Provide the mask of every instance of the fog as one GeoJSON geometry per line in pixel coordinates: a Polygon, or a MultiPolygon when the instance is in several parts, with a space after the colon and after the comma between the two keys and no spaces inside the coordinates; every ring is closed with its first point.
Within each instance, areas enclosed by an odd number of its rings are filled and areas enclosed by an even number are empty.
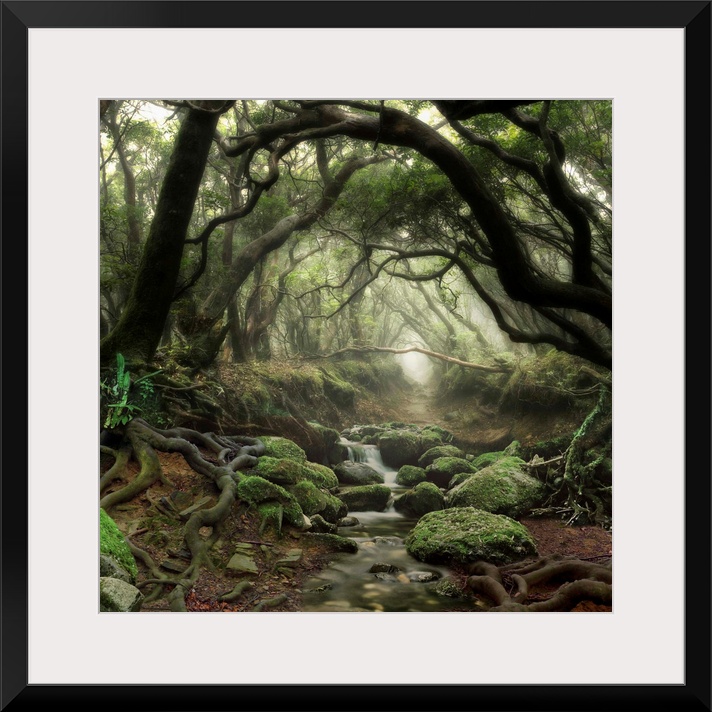
{"type": "Polygon", "coordinates": [[[410,352],[412,353],[400,354],[396,356],[406,376],[421,384],[427,384],[433,375],[433,369],[429,357],[417,352],[410,352]]]}

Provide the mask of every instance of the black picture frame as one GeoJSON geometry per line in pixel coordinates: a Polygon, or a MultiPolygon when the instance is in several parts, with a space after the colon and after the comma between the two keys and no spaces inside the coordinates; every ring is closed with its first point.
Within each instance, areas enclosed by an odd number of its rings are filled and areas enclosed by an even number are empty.
{"type": "Polygon", "coordinates": [[[710,496],[709,449],[699,448],[710,440],[710,1],[641,0],[623,1],[433,1],[314,2],[267,0],[260,2],[150,0],[145,2],[12,0],[2,3],[2,180],[3,330],[6,338],[2,356],[5,394],[2,424],[2,610],[2,681],[0,710],[45,709],[66,702],[72,709],[119,710],[286,710],[300,703],[313,710],[407,709],[412,710],[478,709],[483,710],[710,710],[710,496]],[[685,300],[685,449],[686,453],[685,536],[685,683],[681,685],[259,685],[28,685],[28,571],[27,402],[20,386],[28,382],[27,305],[18,295],[27,295],[28,237],[28,28],[184,27],[223,27],[269,27],[278,12],[281,28],[332,27],[435,28],[452,26],[454,17],[459,27],[523,28],[685,28],[685,116],[687,141],[685,151],[685,300]]]}

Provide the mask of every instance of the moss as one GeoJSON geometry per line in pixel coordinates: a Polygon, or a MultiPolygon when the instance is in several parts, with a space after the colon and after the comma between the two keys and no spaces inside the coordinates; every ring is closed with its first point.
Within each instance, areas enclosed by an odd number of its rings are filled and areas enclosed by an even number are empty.
{"type": "Polygon", "coordinates": [[[396,484],[407,487],[411,487],[426,480],[426,473],[424,468],[410,465],[404,465],[399,469],[395,479],[396,484]]]}
{"type": "Polygon", "coordinates": [[[266,449],[265,456],[281,459],[289,459],[301,462],[307,462],[307,457],[305,451],[294,442],[286,438],[270,436],[261,436],[260,438],[264,444],[266,449]]]}
{"type": "Polygon", "coordinates": [[[556,409],[588,409],[589,398],[576,397],[573,392],[596,385],[597,381],[590,373],[590,364],[582,359],[552,348],[545,356],[540,355],[522,360],[513,371],[502,391],[500,399],[501,407],[521,412],[556,409]]]}
{"type": "Polygon", "coordinates": [[[389,430],[380,434],[378,442],[382,458],[384,463],[392,467],[400,467],[407,464],[414,465],[418,464],[418,458],[421,451],[420,440],[418,435],[410,430],[389,430]]]}
{"type": "Polygon", "coordinates": [[[294,484],[304,477],[305,467],[297,461],[288,459],[278,459],[274,457],[267,456],[263,456],[258,459],[257,465],[252,469],[257,475],[265,479],[280,485],[285,485],[294,484]]]}
{"type": "Polygon", "coordinates": [[[358,545],[354,540],[334,534],[324,533],[314,533],[308,532],[305,536],[307,539],[322,543],[327,546],[330,550],[339,552],[354,553],[358,552],[358,545]]]}
{"type": "Polygon", "coordinates": [[[138,569],[136,563],[123,534],[114,521],[103,509],[100,509],[100,553],[109,556],[113,559],[130,575],[133,584],[136,580],[138,569]]]}
{"type": "Polygon", "coordinates": [[[389,421],[391,422],[382,423],[380,427],[386,430],[406,430],[412,432],[417,432],[420,430],[419,426],[401,421],[389,421]]]}
{"type": "Polygon", "coordinates": [[[537,479],[525,473],[521,468],[523,461],[514,457],[504,457],[488,467],[482,469],[449,491],[446,504],[451,507],[471,506],[491,513],[500,514],[515,518],[523,515],[539,503],[546,493],[545,485],[537,479]]]}
{"type": "Polygon", "coordinates": [[[319,423],[314,421],[310,421],[310,425],[321,435],[327,448],[331,447],[340,440],[340,435],[337,430],[324,426],[319,423]]]}
{"type": "Polygon", "coordinates": [[[311,482],[305,480],[291,487],[289,491],[294,497],[300,506],[303,512],[308,516],[319,513],[325,509],[327,503],[325,493],[321,492],[318,487],[311,482]]]}
{"type": "Polygon", "coordinates": [[[339,494],[339,499],[347,505],[349,511],[382,511],[386,508],[391,496],[391,491],[388,486],[375,484],[371,485],[357,486],[342,490],[339,494]]]}
{"type": "Polygon", "coordinates": [[[464,458],[465,454],[462,450],[452,445],[442,445],[431,448],[423,453],[419,459],[417,464],[424,468],[433,463],[437,459],[443,457],[449,457],[464,458]]]}
{"type": "Polygon", "coordinates": [[[281,536],[284,511],[284,507],[281,503],[274,501],[267,501],[258,505],[257,509],[260,519],[259,535],[262,535],[266,529],[271,528],[279,535],[281,536]]]}
{"type": "Polygon", "coordinates": [[[505,451],[495,451],[482,454],[473,460],[472,464],[475,469],[478,470],[491,465],[505,456],[505,451]]]}
{"type": "Polygon", "coordinates": [[[462,472],[454,475],[449,482],[446,489],[450,490],[461,484],[475,474],[476,470],[469,470],[471,471],[462,472]]]}
{"type": "Polygon", "coordinates": [[[440,457],[433,461],[434,462],[425,469],[426,473],[435,473],[442,474],[449,479],[456,474],[470,472],[474,471],[473,465],[465,459],[456,457],[440,457]]]}
{"type": "Polygon", "coordinates": [[[284,518],[292,525],[301,528],[304,518],[302,510],[294,496],[282,487],[258,476],[247,476],[242,478],[238,484],[237,490],[239,498],[251,505],[256,506],[269,501],[274,501],[282,506],[284,513],[284,518]]]}
{"type": "Polygon", "coordinates": [[[443,443],[447,443],[451,442],[454,436],[451,432],[437,425],[432,424],[423,427],[421,431],[421,436],[429,433],[433,433],[438,436],[443,443]]]}
{"type": "Polygon", "coordinates": [[[437,446],[443,445],[443,440],[439,434],[431,430],[423,430],[420,434],[420,443],[422,452],[437,446]]]}
{"type": "Polygon", "coordinates": [[[538,441],[532,445],[526,447],[522,447],[521,457],[526,460],[530,460],[534,455],[538,455],[546,460],[564,453],[570,445],[575,433],[576,432],[572,431],[563,435],[558,436],[546,441],[538,441]]]}
{"type": "Polygon", "coordinates": [[[354,405],[356,392],[353,386],[349,383],[331,374],[324,377],[324,393],[336,406],[341,407],[349,408],[354,405]]]}
{"type": "Polygon", "coordinates": [[[313,483],[318,487],[326,489],[331,489],[338,486],[338,478],[332,469],[324,465],[307,461],[302,468],[301,476],[313,483]]]}
{"type": "Polygon", "coordinates": [[[404,541],[408,553],[418,559],[431,563],[457,563],[462,564],[478,560],[501,564],[517,561],[537,553],[536,546],[529,533],[523,525],[507,517],[486,512],[470,507],[462,507],[430,512],[422,517],[404,541]]]}
{"type": "Polygon", "coordinates": [[[444,509],[445,505],[443,494],[437,486],[429,482],[421,482],[413,489],[405,492],[394,502],[394,508],[398,511],[404,514],[419,517],[429,512],[444,509]]]}
{"type": "Polygon", "coordinates": [[[319,488],[311,482],[304,480],[289,488],[289,492],[293,495],[304,513],[308,516],[319,514],[328,522],[335,523],[348,513],[348,508],[339,498],[319,488]]]}

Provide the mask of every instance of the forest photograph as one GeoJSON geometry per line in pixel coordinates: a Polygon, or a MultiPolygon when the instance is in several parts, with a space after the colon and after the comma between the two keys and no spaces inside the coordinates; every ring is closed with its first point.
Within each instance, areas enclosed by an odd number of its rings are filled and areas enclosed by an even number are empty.
{"type": "Polygon", "coordinates": [[[609,99],[437,99],[144,98],[100,100],[98,110],[99,312],[100,323],[98,608],[102,612],[365,612],[502,612],[612,613],[613,519],[612,317],[613,313],[613,101],[609,99]]]}

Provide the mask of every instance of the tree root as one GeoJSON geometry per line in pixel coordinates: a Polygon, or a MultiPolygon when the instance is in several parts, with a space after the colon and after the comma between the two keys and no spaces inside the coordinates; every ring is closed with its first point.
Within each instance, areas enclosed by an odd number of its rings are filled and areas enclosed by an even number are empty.
{"type": "Polygon", "coordinates": [[[220,526],[230,512],[237,498],[238,470],[254,466],[258,457],[265,453],[265,446],[260,440],[244,436],[217,435],[212,432],[202,433],[191,429],[179,427],[163,430],[154,427],[138,417],[126,425],[125,434],[128,444],[118,451],[110,450],[116,461],[113,466],[101,479],[106,485],[125,471],[125,466],[133,453],[141,465],[140,473],[124,487],[103,497],[99,505],[106,510],[132,499],[159,481],[170,484],[164,475],[156,451],[180,453],[193,470],[211,480],[219,490],[218,502],[212,507],[193,512],[184,525],[183,538],[190,555],[186,568],[177,578],[164,575],[148,553],[138,547],[127,538],[129,546],[136,559],[142,563],[150,573],[150,577],[138,583],[139,587],[154,586],[143,603],[151,602],[166,595],[166,587],[172,587],[166,596],[171,610],[186,611],[186,597],[199,577],[202,566],[212,567],[208,554],[220,537],[220,526]],[[209,527],[213,530],[206,540],[199,533],[202,527],[209,527]],[[202,454],[199,446],[214,455],[215,463],[202,454]]]}
{"type": "Polygon", "coordinates": [[[469,567],[470,575],[467,579],[467,585],[473,593],[492,603],[491,611],[570,611],[581,601],[590,601],[610,606],[612,598],[612,572],[610,566],[574,558],[555,555],[530,562],[524,562],[498,567],[486,562],[476,562],[469,567]],[[558,581],[566,582],[548,599],[526,603],[533,588],[558,581]],[[510,593],[504,583],[505,578],[510,578],[515,593],[510,593]]]}
{"type": "Polygon", "coordinates": [[[123,478],[126,472],[126,468],[130,459],[132,452],[132,448],[127,445],[123,445],[119,450],[115,450],[102,446],[101,451],[105,454],[109,454],[113,456],[115,461],[109,470],[101,476],[100,480],[99,491],[103,492],[112,481],[123,478]]]}

